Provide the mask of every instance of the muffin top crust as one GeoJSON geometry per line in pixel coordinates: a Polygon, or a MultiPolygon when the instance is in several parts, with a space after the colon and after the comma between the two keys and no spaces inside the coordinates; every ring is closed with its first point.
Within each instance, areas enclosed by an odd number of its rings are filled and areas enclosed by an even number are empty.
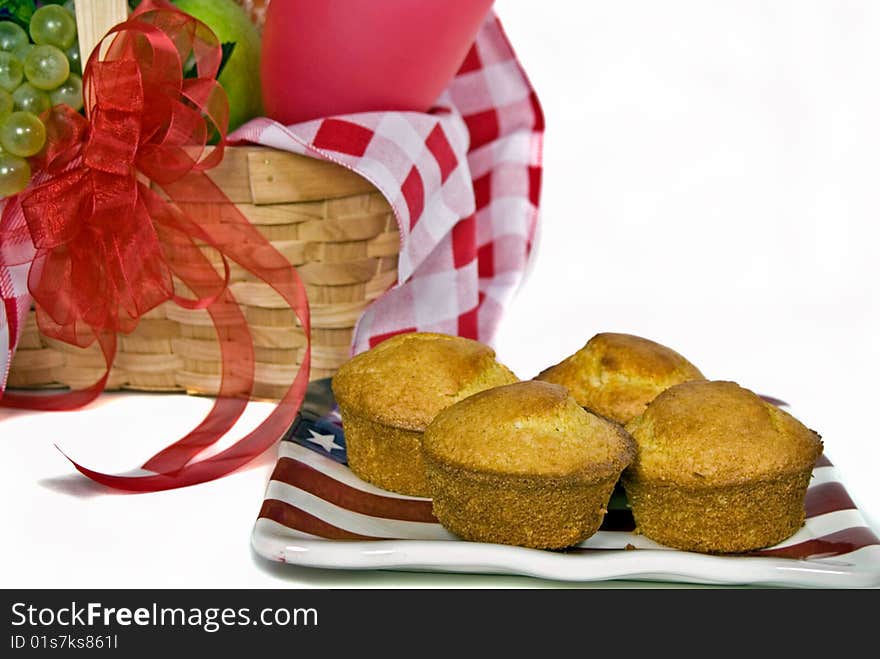
{"type": "Polygon", "coordinates": [[[517,382],[518,378],[505,366],[496,361],[494,352],[490,347],[469,339],[433,333],[410,333],[393,337],[346,362],[333,377],[332,386],[337,401],[349,413],[381,423],[409,430],[422,431],[439,411],[472,394],[490,387],[517,382]]]}
{"type": "Polygon", "coordinates": [[[536,379],[566,386],[580,405],[620,423],[625,423],[644,411],[648,403],[664,390],[678,383],[704,378],[701,372],[685,358],[670,348],[642,337],[618,333],[602,333],[596,335],[580,350],[558,364],[540,373],[536,379]]]}
{"type": "Polygon", "coordinates": [[[586,411],[560,386],[534,380],[499,387],[478,393],[440,412],[428,428],[423,439],[423,452],[427,460],[470,471],[494,475],[535,476],[565,479],[599,480],[620,472],[632,460],[634,453],[633,441],[621,427],[586,411]]]}
{"type": "Polygon", "coordinates": [[[661,393],[647,408],[644,414],[632,420],[626,427],[637,443],[637,457],[625,473],[626,478],[694,487],[734,485],[772,479],[811,469],[822,450],[821,437],[789,414],[733,382],[715,381],[693,381],[674,386],[661,393]]]}

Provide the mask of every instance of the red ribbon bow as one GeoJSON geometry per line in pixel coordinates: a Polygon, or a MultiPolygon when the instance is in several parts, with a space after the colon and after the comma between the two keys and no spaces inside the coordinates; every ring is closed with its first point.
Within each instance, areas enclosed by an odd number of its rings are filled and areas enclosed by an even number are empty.
{"type": "MultiPolygon", "coordinates": [[[[142,314],[170,299],[190,309],[206,309],[228,340],[221,341],[222,373],[220,392],[210,413],[196,429],[150,459],[141,467],[155,475],[121,476],[98,473],[71,461],[81,473],[108,486],[137,491],[153,491],[195,484],[227,474],[268,448],[289,428],[304,397],[309,371],[309,349],[292,385],[275,410],[258,428],[218,455],[193,463],[192,458],[227,432],[242,414],[254,385],[254,352],[247,322],[228,288],[229,258],[272,286],[295,312],[308,338],[310,317],[304,287],[291,265],[258,232],[203,172],[221,161],[229,108],[224,92],[215,79],[222,58],[218,38],[202,23],[168,5],[146,0],[129,20],[113,28],[104,39],[114,36],[107,52],[99,61],[97,47],[82,76],[87,120],[67,106],[55,106],[46,117],[47,145],[39,160],[35,185],[8,202],[4,213],[23,212],[30,241],[36,249],[29,273],[29,289],[36,303],[39,328],[46,335],[83,348],[98,340],[108,368],[103,377],[88,389],[52,396],[4,395],[0,405],[45,410],[68,410],[88,403],[103,391],[115,356],[117,332],[132,332],[142,314]],[[220,252],[226,273],[221,277],[199,248],[197,241],[220,252]],[[186,300],[174,292],[175,277],[197,296],[186,300]],[[194,57],[198,78],[183,78],[183,63],[194,57]],[[212,134],[219,134],[219,144],[214,150],[206,146],[212,134]],[[158,185],[171,202],[165,200],[146,181],[158,185]]],[[[23,244],[23,236],[9,231],[0,234],[0,258],[14,266],[14,246],[23,244]]]]}

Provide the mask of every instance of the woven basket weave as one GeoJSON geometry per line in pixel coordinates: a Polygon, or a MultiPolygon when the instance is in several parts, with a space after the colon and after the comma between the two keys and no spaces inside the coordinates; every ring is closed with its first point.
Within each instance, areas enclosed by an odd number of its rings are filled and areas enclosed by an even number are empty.
{"type": "MultiPolygon", "coordinates": [[[[395,217],[385,198],[365,179],[338,165],[264,147],[229,147],[221,164],[207,173],[258,230],[295,266],[306,287],[312,319],[312,380],[330,376],[348,357],[354,325],[368,304],[395,283],[400,240],[395,217]]],[[[137,329],[129,335],[120,335],[119,348],[107,388],[152,391],[184,391],[197,394],[216,394],[220,383],[220,354],[217,334],[206,311],[185,310],[168,301],[142,317],[137,329]]],[[[270,287],[231,262],[230,289],[244,311],[254,341],[256,358],[254,398],[278,399],[288,390],[304,353],[305,339],[292,311],[270,287]]],[[[40,335],[32,311],[23,331],[7,384],[12,388],[87,387],[104,373],[104,361],[97,344],[83,350],[40,335]]]]}

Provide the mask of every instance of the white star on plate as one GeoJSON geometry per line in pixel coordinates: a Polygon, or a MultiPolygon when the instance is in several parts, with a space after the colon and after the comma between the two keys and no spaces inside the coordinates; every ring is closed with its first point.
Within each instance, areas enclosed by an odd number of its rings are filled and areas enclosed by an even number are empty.
{"type": "Polygon", "coordinates": [[[309,432],[312,436],[312,439],[306,438],[311,442],[320,446],[330,454],[334,449],[343,450],[343,447],[335,443],[335,436],[332,434],[325,435],[317,433],[313,430],[309,428],[309,432]]]}

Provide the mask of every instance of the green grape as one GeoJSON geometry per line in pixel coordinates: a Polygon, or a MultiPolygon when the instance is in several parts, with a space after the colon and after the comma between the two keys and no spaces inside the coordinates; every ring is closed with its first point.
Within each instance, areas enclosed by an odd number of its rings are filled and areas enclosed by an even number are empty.
{"type": "Polygon", "coordinates": [[[50,45],[38,45],[28,54],[23,64],[24,73],[30,83],[38,89],[47,90],[55,89],[66,80],[70,72],[68,60],[63,52],[54,46],[50,45]]]}
{"type": "Polygon", "coordinates": [[[0,88],[10,92],[14,90],[21,84],[24,75],[22,63],[12,54],[4,51],[0,51],[0,88]]]}
{"type": "Polygon", "coordinates": [[[25,82],[18,87],[12,94],[15,110],[26,111],[38,115],[47,110],[51,107],[51,102],[48,93],[34,87],[29,83],[25,82]]]}
{"type": "Polygon", "coordinates": [[[72,45],[76,37],[76,24],[75,20],[68,11],[57,5],[45,5],[35,11],[31,18],[29,26],[31,39],[37,44],[41,45],[46,44],[56,46],[62,49],[67,49],[72,45]]]}
{"type": "Polygon", "coordinates": [[[82,63],[78,43],[74,43],[74,45],[69,48],[64,52],[68,60],[71,72],[82,74],[82,63]]]}
{"type": "Polygon", "coordinates": [[[46,140],[46,133],[44,125],[37,116],[29,112],[18,111],[8,115],[0,126],[0,142],[5,150],[16,156],[27,157],[34,155],[41,150],[46,140]]]}
{"type": "Polygon", "coordinates": [[[7,153],[0,153],[0,198],[16,194],[24,189],[27,185],[31,176],[30,166],[26,160],[7,153]]]}
{"type": "MultiPolygon", "coordinates": [[[[67,80],[60,86],[49,93],[49,95],[52,105],[65,104],[77,111],[81,110],[83,106],[83,90],[81,77],[74,73],[71,73],[67,80]]],[[[2,111],[0,111],[0,116],[2,116],[2,111]]]]}
{"type": "Polygon", "coordinates": [[[29,40],[26,32],[17,24],[8,20],[0,21],[0,50],[10,52],[15,50],[22,45],[27,44],[29,40]]]}
{"type": "Polygon", "coordinates": [[[35,48],[35,44],[27,43],[20,46],[13,51],[13,55],[21,62],[23,62],[27,55],[35,48]]]}
{"type": "Polygon", "coordinates": [[[2,120],[13,111],[14,102],[12,96],[8,91],[0,89],[0,121],[4,121],[2,120]]]}

